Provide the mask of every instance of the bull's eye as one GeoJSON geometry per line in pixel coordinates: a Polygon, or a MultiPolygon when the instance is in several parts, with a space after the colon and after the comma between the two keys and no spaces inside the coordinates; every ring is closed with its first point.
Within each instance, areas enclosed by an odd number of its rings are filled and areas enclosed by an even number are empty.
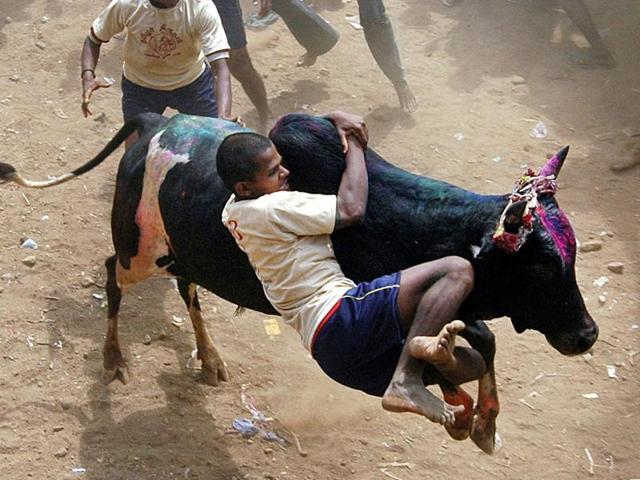
{"type": "Polygon", "coordinates": [[[548,262],[541,262],[530,265],[530,271],[534,277],[543,279],[548,278],[552,278],[556,276],[561,272],[558,266],[552,263],[548,262]]]}

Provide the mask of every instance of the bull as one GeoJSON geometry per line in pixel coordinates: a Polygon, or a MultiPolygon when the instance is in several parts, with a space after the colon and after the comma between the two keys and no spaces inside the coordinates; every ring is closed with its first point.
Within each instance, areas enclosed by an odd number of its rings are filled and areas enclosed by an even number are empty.
{"type": "MultiPolygon", "coordinates": [[[[560,354],[573,355],[587,351],[597,340],[598,328],[586,309],[575,279],[576,240],[573,230],[555,198],[556,180],[568,152],[567,146],[547,161],[537,174],[530,170],[520,178],[510,195],[480,195],[441,181],[412,174],[390,164],[369,147],[365,153],[369,178],[368,208],[363,224],[332,234],[335,254],[346,275],[357,283],[452,254],[470,260],[475,272],[475,287],[461,307],[458,316],[467,325],[461,335],[482,355],[487,369],[480,377],[475,409],[470,395],[431,372],[432,383],[440,383],[446,402],[468,407],[447,430],[456,440],[470,437],[485,453],[494,451],[495,424],[499,409],[494,367],[495,339],[483,320],[509,316],[516,331],[537,330],[560,354]]],[[[115,254],[107,259],[108,328],[103,353],[105,380],[128,381],[129,372],[120,348],[117,330],[119,306],[125,288],[152,276],[167,275],[175,277],[192,322],[204,381],[212,386],[228,379],[228,372],[205,327],[196,289],[198,285],[241,307],[275,315],[250,264],[220,220],[221,211],[230,193],[216,173],[215,160],[217,148],[225,136],[244,128],[219,119],[177,115],[170,119],[154,114],[144,114],[125,124],[97,156],[71,173],[40,182],[27,180],[8,164],[0,163],[0,182],[12,181],[26,187],[45,188],[75,178],[100,164],[135,130],[140,138],[125,154],[118,169],[111,221],[115,254]]],[[[291,173],[289,179],[292,189],[324,194],[337,192],[344,164],[341,142],[330,120],[295,113],[282,118],[269,134],[291,173]]]]}

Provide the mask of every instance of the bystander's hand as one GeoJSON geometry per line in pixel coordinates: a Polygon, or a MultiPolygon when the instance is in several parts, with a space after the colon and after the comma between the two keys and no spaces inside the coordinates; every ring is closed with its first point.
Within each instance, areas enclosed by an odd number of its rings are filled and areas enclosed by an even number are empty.
{"type": "Polygon", "coordinates": [[[95,76],[95,71],[87,69],[82,72],[82,85],[83,89],[82,98],[82,111],[85,118],[93,114],[89,108],[92,93],[96,90],[102,88],[107,88],[111,86],[111,84],[105,80],[98,80],[95,76]]]}

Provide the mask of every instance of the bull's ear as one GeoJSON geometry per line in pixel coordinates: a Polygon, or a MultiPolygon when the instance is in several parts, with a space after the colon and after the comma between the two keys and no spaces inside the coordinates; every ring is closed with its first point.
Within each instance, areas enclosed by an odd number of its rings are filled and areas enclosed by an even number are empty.
{"type": "Polygon", "coordinates": [[[567,145],[561,149],[552,157],[547,161],[540,171],[538,175],[546,177],[547,176],[552,175],[557,179],[560,171],[565,160],[569,150],[569,146],[567,145]]]}
{"type": "Polygon", "coordinates": [[[505,231],[509,233],[516,234],[519,232],[520,228],[523,224],[523,218],[527,205],[527,201],[525,200],[514,203],[509,207],[505,213],[505,217],[503,225],[505,231]]]}

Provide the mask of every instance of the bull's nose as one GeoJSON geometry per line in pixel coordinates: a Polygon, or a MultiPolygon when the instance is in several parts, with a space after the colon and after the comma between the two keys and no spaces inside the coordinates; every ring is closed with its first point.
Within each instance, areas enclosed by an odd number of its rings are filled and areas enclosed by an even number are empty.
{"type": "Polygon", "coordinates": [[[592,326],[584,332],[580,339],[584,342],[584,348],[583,352],[587,350],[593,346],[597,340],[599,333],[599,329],[598,325],[594,322],[592,326]]]}
{"type": "Polygon", "coordinates": [[[565,355],[576,355],[581,354],[589,350],[595,343],[598,337],[599,330],[595,322],[591,321],[590,324],[574,333],[547,334],[546,336],[549,343],[561,353],[565,355]]]}
{"type": "Polygon", "coordinates": [[[577,355],[583,353],[587,351],[594,345],[597,340],[599,332],[599,328],[594,321],[593,325],[581,331],[579,336],[577,337],[575,346],[577,355]]]}

